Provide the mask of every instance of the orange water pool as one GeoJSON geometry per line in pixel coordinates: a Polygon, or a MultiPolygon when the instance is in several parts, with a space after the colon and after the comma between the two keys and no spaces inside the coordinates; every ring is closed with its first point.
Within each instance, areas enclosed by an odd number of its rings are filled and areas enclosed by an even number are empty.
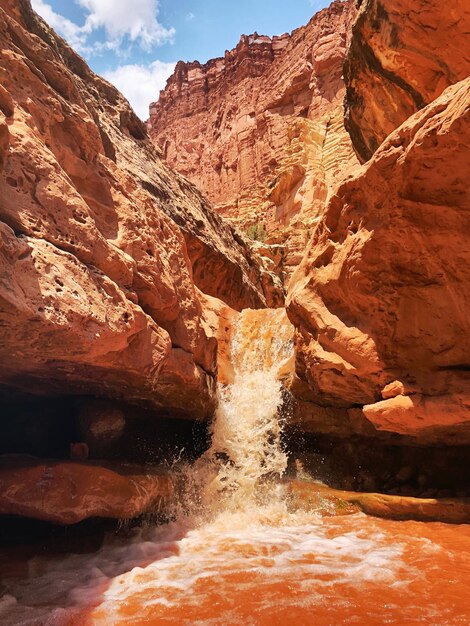
{"type": "Polygon", "coordinates": [[[374,625],[391,624],[410,626],[415,624],[446,625],[466,625],[470,623],[469,583],[470,579],[470,526],[381,520],[359,514],[325,518],[304,514],[282,514],[268,509],[260,512],[223,514],[195,529],[188,522],[136,531],[132,539],[124,541],[114,538],[94,554],[65,556],[54,560],[36,557],[29,564],[29,577],[7,581],[8,592],[0,602],[0,623],[57,626],[86,625],[198,625],[305,625],[326,626],[342,624],[374,625]]]}

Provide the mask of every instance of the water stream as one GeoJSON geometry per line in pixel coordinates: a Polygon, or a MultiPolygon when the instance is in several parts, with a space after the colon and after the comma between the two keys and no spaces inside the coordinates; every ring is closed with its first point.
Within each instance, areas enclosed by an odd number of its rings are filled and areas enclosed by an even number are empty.
{"type": "Polygon", "coordinates": [[[240,318],[231,344],[235,375],[232,384],[220,389],[220,405],[213,427],[211,449],[192,467],[181,472],[185,481],[179,518],[167,525],[134,529],[129,537],[110,536],[99,550],[88,554],[69,554],[56,558],[37,556],[27,562],[27,574],[6,580],[8,591],[0,602],[0,624],[27,624],[31,626],[114,625],[277,625],[400,624],[468,625],[467,585],[470,578],[470,527],[437,523],[399,522],[369,518],[362,514],[324,517],[317,512],[289,511],[279,479],[288,463],[281,445],[282,416],[278,415],[282,400],[280,377],[292,354],[292,336],[283,311],[245,311],[240,318]]]}
{"type": "Polygon", "coordinates": [[[208,451],[190,472],[196,472],[197,481],[203,490],[203,508],[213,515],[233,511],[238,512],[254,508],[267,502],[273,505],[281,504],[280,492],[273,481],[283,475],[287,466],[287,456],[281,445],[282,416],[279,410],[282,404],[281,372],[293,355],[292,329],[283,309],[273,310],[244,310],[239,318],[233,334],[231,345],[231,361],[234,367],[234,379],[231,385],[219,386],[219,405],[212,427],[212,445],[208,451]]]}

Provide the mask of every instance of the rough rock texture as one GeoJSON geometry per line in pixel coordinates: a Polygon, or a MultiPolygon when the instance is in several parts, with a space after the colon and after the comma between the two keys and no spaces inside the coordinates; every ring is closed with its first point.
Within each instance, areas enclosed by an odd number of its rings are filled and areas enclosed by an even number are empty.
{"type": "Polygon", "coordinates": [[[235,49],[205,64],[180,62],[157,103],[151,104],[149,125],[151,136],[161,148],[168,163],[186,176],[208,195],[220,212],[253,238],[277,245],[262,247],[259,253],[271,260],[271,267],[280,274],[288,274],[300,261],[306,245],[309,231],[324,209],[326,200],[335,183],[356,164],[356,158],[343,123],[344,84],[342,78],[342,67],[355,10],[353,3],[337,1],[313,17],[308,25],[288,34],[272,38],[257,35],[243,36],[235,49]]]}
{"type": "Polygon", "coordinates": [[[295,510],[300,509],[308,510],[323,515],[353,514],[360,510],[368,515],[389,519],[403,520],[434,521],[449,523],[461,524],[470,522],[470,498],[447,498],[437,499],[408,497],[375,493],[363,493],[334,489],[323,484],[297,480],[289,482],[287,486],[290,507],[295,510]]]}
{"type": "Polygon", "coordinates": [[[296,327],[297,373],[310,387],[312,400],[318,405],[350,408],[366,405],[363,414],[377,427],[413,437],[420,443],[470,443],[470,387],[469,383],[470,323],[470,249],[467,242],[470,229],[468,173],[470,160],[470,78],[447,88],[442,95],[392,133],[358,174],[341,184],[330,201],[324,219],[315,230],[304,260],[291,279],[288,307],[289,316],[296,327]],[[382,391],[392,381],[395,397],[382,400],[382,391]]]}
{"type": "MultiPolygon", "coordinates": [[[[84,445],[86,450],[87,458],[106,458],[115,444],[121,440],[125,433],[126,425],[126,420],[125,413],[121,407],[114,406],[106,400],[93,398],[82,401],[78,414],[77,422],[79,438],[81,443],[75,443],[71,445],[77,448],[76,454],[82,453],[80,447],[84,445]]],[[[74,451],[72,447],[71,458],[74,451]]]]}
{"type": "Polygon", "coordinates": [[[58,524],[73,524],[90,517],[106,517],[120,519],[129,519],[143,514],[157,511],[172,494],[173,489],[167,476],[131,466],[122,466],[118,468],[98,466],[94,464],[51,460],[38,460],[31,457],[13,457],[0,457],[0,514],[20,515],[58,524]]]}
{"type": "Polygon", "coordinates": [[[386,137],[411,115],[438,97],[446,87],[467,77],[470,73],[469,35],[470,31],[470,4],[459,0],[444,2],[437,0],[362,0],[345,66],[345,79],[347,86],[347,126],[358,154],[363,161],[367,160],[386,137]]]}
{"type": "Polygon", "coordinates": [[[268,276],[264,279],[241,239],[216,215],[193,185],[167,168],[146,134],[146,129],[116,89],[90,71],[82,59],[32,11],[28,0],[5,0],[0,11],[0,382],[27,391],[94,394],[145,402],[194,417],[210,416],[214,406],[215,340],[207,337],[202,326],[202,310],[195,287],[226,300],[234,307],[259,306],[281,299],[268,276]]]}
{"type": "MultiPolygon", "coordinates": [[[[209,337],[216,337],[218,344],[218,358],[217,379],[220,384],[229,384],[233,382],[234,376],[234,366],[232,357],[231,342],[232,334],[240,317],[240,313],[230,308],[222,301],[207,295],[200,294],[201,301],[203,304],[203,321],[206,332],[209,337]]],[[[274,311],[279,312],[280,308],[274,311]]]]}

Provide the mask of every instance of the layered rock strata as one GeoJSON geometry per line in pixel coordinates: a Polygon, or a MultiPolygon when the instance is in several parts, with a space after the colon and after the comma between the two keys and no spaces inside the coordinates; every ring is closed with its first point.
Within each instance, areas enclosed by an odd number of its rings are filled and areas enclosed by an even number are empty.
{"type": "Polygon", "coordinates": [[[344,128],[342,103],[344,95],[342,68],[355,10],[352,2],[336,2],[313,17],[308,25],[288,34],[271,38],[255,34],[242,37],[236,48],[205,64],[180,62],[158,101],[150,106],[150,134],[170,165],[185,175],[209,196],[218,211],[255,239],[269,245],[258,245],[258,251],[271,261],[271,267],[280,274],[288,276],[301,259],[311,229],[322,214],[327,199],[337,181],[355,166],[356,160],[349,137],[344,128]]]}
{"type": "Polygon", "coordinates": [[[216,340],[207,336],[202,325],[202,307],[195,287],[224,299],[235,308],[279,303],[282,297],[269,276],[264,276],[243,242],[213,211],[193,185],[168,169],[146,134],[146,129],[116,89],[89,69],[82,59],[33,12],[28,0],[5,0],[0,9],[0,383],[29,392],[85,394],[121,398],[197,418],[210,416],[215,405],[216,340]]]}

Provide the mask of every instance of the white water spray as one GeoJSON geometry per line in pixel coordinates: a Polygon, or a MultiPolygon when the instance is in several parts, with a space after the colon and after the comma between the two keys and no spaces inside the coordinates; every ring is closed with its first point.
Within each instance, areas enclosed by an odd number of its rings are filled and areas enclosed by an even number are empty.
{"type": "Polygon", "coordinates": [[[281,476],[287,467],[287,458],[281,446],[282,419],[279,413],[283,401],[281,377],[283,370],[293,355],[292,329],[283,310],[278,311],[244,310],[238,319],[232,340],[231,353],[234,370],[233,384],[219,387],[219,405],[212,428],[212,445],[199,464],[211,469],[206,475],[203,497],[204,508],[216,509],[242,510],[262,498],[262,485],[267,479],[281,476]]]}
{"type": "MultiPolygon", "coordinates": [[[[265,311],[244,311],[239,318],[231,346],[235,375],[231,385],[220,389],[220,405],[213,427],[213,445],[194,467],[186,471],[201,492],[190,513],[164,526],[135,528],[127,539],[111,536],[96,553],[33,558],[28,565],[29,576],[6,580],[8,592],[0,602],[0,622],[6,626],[34,623],[43,626],[74,624],[113,625],[142,624],[255,624],[259,626],[268,624],[311,623],[313,614],[320,624],[375,622],[378,592],[389,623],[403,623],[403,588],[420,576],[413,562],[409,567],[402,559],[408,553],[422,560],[424,570],[432,571],[428,543],[413,535],[417,523],[373,520],[357,515],[322,518],[310,511],[290,511],[271,478],[281,475],[287,464],[280,440],[282,428],[278,413],[283,401],[281,379],[292,355],[292,330],[283,311],[265,311]]],[[[423,610],[423,584],[428,598],[434,600],[442,586],[442,578],[419,579],[418,592],[410,593],[411,617],[418,613],[423,623],[449,623],[444,613],[435,613],[432,601],[425,603],[429,610],[423,610]]],[[[453,574],[458,551],[449,555],[453,574]]]]}

